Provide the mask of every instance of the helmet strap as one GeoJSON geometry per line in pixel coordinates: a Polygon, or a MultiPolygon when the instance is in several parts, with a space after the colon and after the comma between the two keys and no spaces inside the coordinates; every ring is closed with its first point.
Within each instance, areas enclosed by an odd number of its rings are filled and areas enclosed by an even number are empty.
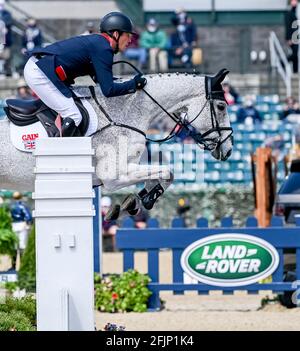
{"type": "Polygon", "coordinates": [[[116,54],[119,52],[119,40],[122,34],[122,32],[118,31],[117,31],[119,34],[119,36],[117,40],[114,36],[113,38],[113,33],[109,32],[106,33],[110,36],[111,39],[115,41],[116,44],[116,48],[113,50],[115,55],[116,54]]]}

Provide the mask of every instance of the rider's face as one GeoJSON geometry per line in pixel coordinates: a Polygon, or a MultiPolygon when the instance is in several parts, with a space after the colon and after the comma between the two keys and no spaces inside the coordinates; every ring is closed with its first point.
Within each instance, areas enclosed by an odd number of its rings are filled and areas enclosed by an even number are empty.
{"type": "Polygon", "coordinates": [[[120,35],[119,44],[119,49],[120,51],[124,51],[129,44],[130,44],[131,40],[132,34],[128,33],[122,33],[121,37],[120,35]]]}

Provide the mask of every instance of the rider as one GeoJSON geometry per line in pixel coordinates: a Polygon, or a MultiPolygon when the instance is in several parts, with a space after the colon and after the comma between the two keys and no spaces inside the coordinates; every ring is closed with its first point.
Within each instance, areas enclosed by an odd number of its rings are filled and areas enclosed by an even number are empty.
{"type": "Polygon", "coordinates": [[[63,119],[62,128],[62,136],[69,136],[80,135],[77,127],[80,123],[82,119],[80,112],[75,103],[70,85],[74,83],[74,79],[80,76],[89,75],[98,82],[104,96],[111,97],[134,93],[146,85],[146,79],[140,73],[132,79],[122,83],[115,83],[113,79],[112,68],[114,54],[125,49],[130,42],[133,31],[133,25],[130,19],[125,15],[119,12],[111,12],[104,16],[100,24],[100,33],[83,36],[79,36],[60,41],[43,48],[39,48],[33,51],[24,69],[24,76],[28,85],[35,93],[46,105],[60,114],[63,119]]]}

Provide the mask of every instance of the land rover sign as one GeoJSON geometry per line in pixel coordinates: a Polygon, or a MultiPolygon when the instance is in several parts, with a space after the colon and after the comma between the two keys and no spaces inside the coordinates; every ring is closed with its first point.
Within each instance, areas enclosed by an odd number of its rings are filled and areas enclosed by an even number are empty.
{"type": "Polygon", "coordinates": [[[276,249],[266,241],[253,236],[241,234],[221,234],[207,237],[193,243],[185,249],[181,257],[181,264],[184,271],[193,278],[203,283],[218,286],[228,286],[232,287],[252,284],[271,275],[277,269],[279,262],[279,256],[276,249]]]}

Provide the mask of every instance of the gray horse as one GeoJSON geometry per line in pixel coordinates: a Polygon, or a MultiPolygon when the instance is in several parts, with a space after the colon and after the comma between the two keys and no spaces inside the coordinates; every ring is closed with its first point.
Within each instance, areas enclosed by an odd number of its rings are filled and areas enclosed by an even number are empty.
{"type": "MultiPolygon", "coordinates": [[[[196,142],[205,146],[217,160],[225,160],[230,156],[232,148],[232,132],[221,85],[228,71],[222,69],[218,74],[212,77],[189,74],[162,74],[147,76],[148,85],[144,89],[158,101],[165,111],[152,101],[144,91],[140,91],[135,94],[112,98],[105,98],[98,87],[95,88],[97,101],[91,97],[90,90],[86,87],[75,87],[74,91],[87,98],[97,113],[99,130],[109,124],[107,118],[99,108],[99,103],[114,122],[132,127],[131,129],[113,125],[92,136],[93,147],[96,151],[95,163],[97,180],[107,191],[112,192],[141,182],[145,183],[145,188],[136,196],[128,196],[121,207],[114,208],[110,216],[116,218],[121,210],[130,210],[129,214],[134,214],[141,205],[148,209],[152,208],[158,197],[166,190],[173,180],[173,176],[168,166],[140,164],[140,160],[145,148],[146,141],[144,135],[155,118],[162,117],[168,119],[176,116],[178,122],[188,127],[193,127],[194,132],[193,137],[196,142]],[[186,111],[183,118],[182,113],[172,114],[179,111],[186,111]]],[[[0,188],[15,189],[21,191],[32,191],[34,184],[34,158],[31,154],[18,151],[11,143],[9,135],[9,120],[0,121],[0,188]]]]}

